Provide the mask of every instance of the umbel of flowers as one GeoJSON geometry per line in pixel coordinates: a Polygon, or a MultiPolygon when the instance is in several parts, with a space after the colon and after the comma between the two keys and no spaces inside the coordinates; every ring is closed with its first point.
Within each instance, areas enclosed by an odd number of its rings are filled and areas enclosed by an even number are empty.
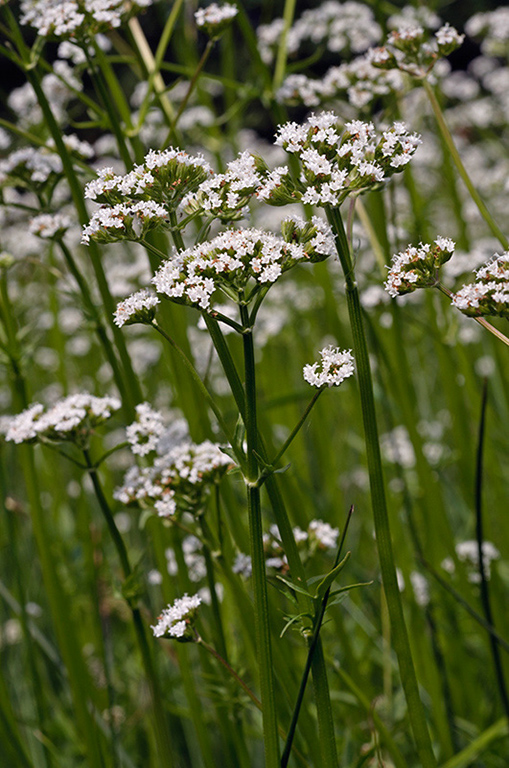
{"type": "Polygon", "coordinates": [[[465,314],[472,317],[491,316],[499,316],[509,318],[509,252],[505,252],[501,255],[495,254],[494,259],[481,267],[476,272],[476,279],[473,283],[464,285],[452,298],[452,303],[465,314]]]}
{"type": "Polygon", "coordinates": [[[283,227],[283,238],[255,229],[227,230],[211,240],[180,252],[164,263],[153,278],[156,291],[179,303],[183,303],[210,311],[212,298],[217,290],[234,301],[249,302],[263,285],[270,286],[284,273],[300,262],[316,262],[326,258],[333,253],[333,242],[326,225],[317,218],[310,224],[294,219],[283,227]]]}
{"type": "Polygon", "coordinates": [[[46,407],[36,402],[10,420],[6,433],[6,440],[17,443],[32,442],[43,439],[58,442],[64,441],[73,442],[81,446],[87,446],[91,431],[109,419],[121,406],[120,400],[115,397],[96,397],[87,393],[80,393],[63,398],[50,407],[46,407]]]}
{"type": "Polygon", "coordinates": [[[385,287],[390,296],[394,297],[415,291],[417,288],[432,287],[437,284],[440,267],[452,257],[456,245],[450,238],[438,237],[432,245],[420,243],[418,247],[410,246],[404,251],[393,256],[385,287]]]}
{"type": "Polygon", "coordinates": [[[258,198],[275,205],[280,205],[296,201],[319,206],[338,206],[351,194],[359,194],[377,187],[403,168],[410,161],[421,141],[417,134],[408,132],[403,122],[397,122],[390,128],[379,134],[373,124],[355,120],[343,125],[333,112],[325,112],[318,115],[311,115],[305,124],[288,123],[279,127],[275,142],[300,160],[301,171],[298,180],[294,181],[287,166],[280,167],[271,172],[267,171],[265,180],[258,192],[258,198]]]}

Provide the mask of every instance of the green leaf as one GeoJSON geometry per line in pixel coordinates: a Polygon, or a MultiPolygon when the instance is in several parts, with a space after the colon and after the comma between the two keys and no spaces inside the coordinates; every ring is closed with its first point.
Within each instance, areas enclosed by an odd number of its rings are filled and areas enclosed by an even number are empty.
{"type": "Polygon", "coordinates": [[[318,585],[315,595],[319,600],[322,600],[326,592],[332,584],[346,564],[349,558],[351,553],[347,551],[347,553],[341,562],[327,574],[327,575],[318,585]]]}
{"type": "Polygon", "coordinates": [[[304,612],[297,615],[292,616],[287,622],[284,627],[280,634],[280,638],[282,638],[288,629],[295,623],[299,620],[304,617],[312,618],[308,612],[304,612]]]}
{"type": "Polygon", "coordinates": [[[310,598],[314,596],[306,589],[304,587],[297,584],[289,579],[287,579],[278,574],[277,573],[276,578],[284,583],[293,590],[305,595],[310,598]]]}

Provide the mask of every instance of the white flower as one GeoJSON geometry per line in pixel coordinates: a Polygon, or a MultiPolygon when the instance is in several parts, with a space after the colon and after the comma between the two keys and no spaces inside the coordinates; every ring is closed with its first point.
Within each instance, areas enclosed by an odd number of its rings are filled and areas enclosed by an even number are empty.
{"type": "Polygon", "coordinates": [[[117,326],[121,327],[126,324],[130,324],[139,322],[144,323],[151,322],[154,316],[156,307],[160,302],[159,298],[151,291],[147,289],[142,289],[118,304],[114,316],[114,321],[117,326]]]}
{"type": "Polygon", "coordinates": [[[341,350],[330,345],[320,351],[321,360],[312,364],[308,364],[304,366],[303,373],[304,378],[307,383],[318,388],[335,386],[339,386],[343,381],[354,373],[354,361],[351,350],[341,350]]]}
{"type": "Polygon", "coordinates": [[[192,639],[192,633],[191,622],[197,609],[201,603],[201,599],[198,595],[190,596],[186,594],[181,598],[176,599],[173,604],[164,609],[159,617],[156,625],[152,625],[151,628],[155,637],[160,637],[167,636],[182,640],[187,630],[190,629],[191,635],[186,639],[192,639]]]}
{"type": "Polygon", "coordinates": [[[165,430],[164,420],[162,414],[151,407],[150,404],[145,402],[136,406],[136,421],[126,428],[126,437],[131,446],[132,452],[137,455],[144,456],[151,452],[156,450],[159,441],[165,430]]]}
{"type": "Polygon", "coordinates": [[[91,430],[111,417],[113,413],[121,407],[121,402],[115,397],[97,397],[84,392],[63,398],[45,411],[43,406],[36,403],[18,415],[13,417],[6,435],[6,440],[18,443],[29,442],[40,436],[53,440],[75,440],[80,441],[86,438],[91,430]]]}
{"type": "Polygon", "coordinates": [[[216,3],[211,3],[208,7],[199,9],[195,14],[196,25],[200,28],[204,28],[212,35],[216,35],[226,27],[235,17],[238,13],[237,6],[227,3],[220,5],[216,3]]]}
{"type": "Polygon", "coordinates": [[[59,213],[53,214],[41,214],[33,218],[29,222],[29,231],[33,234],[44,239],[51,239],[57,235],[61,235],[73,224],[73,220],[69,215],[59,213]]]}

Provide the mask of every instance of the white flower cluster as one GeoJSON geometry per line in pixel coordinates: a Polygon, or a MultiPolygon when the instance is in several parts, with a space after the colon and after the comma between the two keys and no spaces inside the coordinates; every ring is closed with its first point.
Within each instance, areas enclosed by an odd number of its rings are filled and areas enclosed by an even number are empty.
{"type": "Polygon", "coordinates": [[[447,56],[462,45],[465,36],[461,34],[453,27],[447,23],[438,29],[431,38],[429,31],[419,24],[405,24],[399,28],[390,32],[385,46],[373,49],[370,53],[370,58],[373,65],[386,69],[392,69],[396,68],[418,78],[423,78],[429,73],[438,59],[447,56]]]}
{"type": "Polygon", "coordinates": [[[87,393],[80,393],[63,398],[46,410],[43,405],[36,403],[11,419],[6,435],[6,440],[17,443],[32,442],[39,437],[57,441],[67,440],[81,442],[86,439],[91,430],[111,417],[121,406],[120,400],[115,397],[96,397],[87,393]]]}
{"type": "Polygon", "coordinates": [[[145,456],[150,453],[157,450],[158,444],[165,431],[165,426],[162,414],[151,407],[149,403],[145,402],[136,406],[136,421],[126,427],[126,434],[127,440],[130,444],[133,453],[140,456],[145,456]]]}
{"type": "Polygon", "coordinates": [[[120,26],[123,19],[152,4],[152,0],[135,0],[135,2],[125,2],[125,0],[22,0],[21,5],[22,16],[20,23],[34,27],[40,36],[46,36],[69,37],[74,38],[96,34],[100,31],[106,31],[120,26]]]}
{"type": "Polygon", "coordinates": [[[137,323],[151,323],[154,317],[156,307],[160,302],[159,298],[153,292],[148,289],[143,289],[128,297],[119,303],[114,314],[114,322],[119,327],[126,325],[137,323]]]}
{"type": "Polygon", "coordinates": [[[233,462],[217,445],[209,441],[197,444],[187,441],[173,447],[165,454],[157,457],[151,465],[142,467],[134,466],[126,474],[123,485],[115,490],[114,497],[124,504],[143,503],[154,506],[161,517],[171,517],[179,509],[194,511],[203,504],[208,487],[219,479],[233,462]]]}
{"type": "Polygon", "coordinates": [[[44,149],[36,149],[32,147],[26,147],[15,151],[0,161],[0,186],[9,182],[30,184],[38,187],[46,182],[51,177],[62,173],[63,168],[61,159],[55,152],[44,149]]]}
{"type": "Polygon", "coordinates": [[[331,345],[322,349],[320,352],[321,361],[305,365],[303,371],[303,375],[306,382],[315,387],[320,388],[327,386],[338,386],[347,378],[354,374],[354,360],[351,351],[347,350],[341,350],[331,345]]]}
{"type": "Polygon", "coordinates": [[[437,283],[439,268],[452,257],[456,244],[449,238],[437,237],[433,245],[420,243],[418,247],[410,246],[404,251],[393,256],[387,279],[384,286],[389,295],[394,298],[422,287],[432,287],[437,283]]]}
{"type": "MultiPolygon", "coordinates": [[[[316,8],[306,10],[290,29],[287,38],[287,48],[290,55],[296,55],[302,45],[311,44],[314,48],[323,44],[333,53],[346,52],[361,53],[381,39],[381,28],[376,22],[372,11],[367,5],[351,0],[340,2],[336,0],[327,0],[316,8]]],[[[257,31],[260,54],[265,63],[271,64],[275,58],[280,37],[284,27],[283,19],[276,19],[268,25],[260,25],[257,31]]]]}
{"type": "MultiPolygon", "coordinates": [[[[412,158],[421,140],[417,134],[408,132],[404,123],[398,121],[389,129],[378,135],[372,123],[355,120],[342,126],[337,116],[331,111],[308,117],[307,124],[288,123],[279,127],[276,142],[289,153],[298,156],[301,163],[300,188],[287,192],[307,204],[338,206],[350,193],[360,193],[385,181],[393,174],[400,171],[412,158]]],[[[272,194],[267,197],[262,185],[260,192],[271,203],[272,194]]],[[[277,197],[273,202],[278,205],[277,197]]]]}
{"type": "Polygon", "coordinates": [[[215,174],[201,183],[197,191],[188,194],[182,201],[182,207],[187,212],[211,215],[219,218],[223,221],[231,221],[242,217],[245,207],[261,183],[261,178],[257,171],[256,159],[247,151],[240,154],[238,158],[228,163],[226,172],[222,174],[215,174]]]}
{"type": "Polygon", "coordinates": [[[509,8],[502,6],[492,11],[477,13],[472,16],[465,24],[465,30],[469,36],[482,38],[481,49],[484,54],[490,56],[507,56],[507,46],[509,39],[509,8]]]}
{"type": "MultiPolygon", "coordinates": [[[[340,530],[319,519],[313,519],[309,524],[306,531],[297,526],[293,528],[293,533],[296,544],[304,559],[311,557],[318,551],[336,549],[340,530]]],[[[288,570],[288,561],[284,551],[279,529],[277,525],[271,525],[268,532],[263,535],[264,554],[266,567],[284,572],[288,570]]],[[[252,564],[251,557],[240,551],[236,557],[232,570],[246,579],[252,575],[252,564]]]]}
{"type": "Polygon", "coordinates": [[[159,617],[156,625],[151,626],[155,637],[159,637],[168,636],[179,640],[192,639],[192,635],[185,639],[186,632],[192,632],[191,623],[197,609],[201,603],[201,599],[198,595],[190,596],[186,594],[181,598],[176,599],[173,604],[164,609],[159,617]]]}
{"type": "Polygon", "coordinates": [[[483,266],[476,271],[476,279],[474,283],[464,285],[452,298],[452,304],[466,315],[473,317],[491,315],[509,318],[509,252],[505,252],[501,255],[495,254],[494,259],[483,266]]]}
{"type": "Polygon", "coordinates": [[[285,80],[276,95],[279,102],[302,103],[306,106],[314,107],[341,97],[346,92],[349,102],[357,109],[361,109],[374,100],[390,93],[396,93],[402,90],[404,85],[402,75],[396,70],[385,71],[372,65],[369,52],[363,56],[356,57],[352,62],[345,62],[338,66],[331,67],[322,79],[312,79],[301,73],[289,75],[285,80]]]}
{"type": "Polygon", "coordinates": [[[83,227],[81,242],[88,245],[91,239],[98,242],[109,243],[124,239],[137,241],[141,239],[151,230],[165,223],[168,216],[166,208],[152,200],[143,200],[135,203],[119,203],[113,206],[102,206],[97,209],[90,220],[89,224],[83,227]]]}
{"type": "MultiPolygon", "coordinates": [[[[479,550],[477,540],[467,540],[459,543],[455,547],[456,554],[459,560],[464,563],[469,567],[468,580],[472,583],[481,583],[481,576],[479,572],[479,550]]],[[[491,578],[491,563],[500,558],[500,553],[493,543],[487,541],[483,541],[481,546],[484,572],[487,578],[491,578]]],[[[453,558],[447,557],[441,564],[442,568],[449,573],[453,573],[455,569],[453,558]]]]}
{"type": "Polygon", "coordinates": [[[50,239],[62,236],[74,223],[71,217],[63,213],[57,213],[51,214],[45,213],[32,218],[29,222],[29,232],[43,239],[50,239]]]}
{"type": "Polygon", "coordinates": [[[288,243],[272,234],[256,229],[227,230],[212,240],[182,251],[164,263],[152,279],[158,293],[163,294],[177,302],[184,303],[211,311],[211,298],[217,287],[236,301],[252,280],[259,284],[272,284],[286,271],[300,261],[311,260],[310,249],[299,243],[288,243]]]}
{"type": "Polygon", "coordinates": [[[97,177],[85,187],[85,197],[98,202],[112,204],[130,201],[151,199],[166,205],[176,207],[184,195],[189,191],[196,188],[212,171],[209,164],[201,155],[193,156],[184,151],[170,147],[162,151],[150,150],[145,157],[143,164],[136,165],[133,170],[124,175],[116,175],[111,167],[106,167],[98,171],[97,177]]]}
{"type": "Polygon", "coordinates": [[[237,6],[227,3],[221,4],[213,3],[205,8],[201,8],[195,12],[195,18],[197,27],[203,29],[213,38],[218,37],[233,20],[238,13],[237,6]]]}

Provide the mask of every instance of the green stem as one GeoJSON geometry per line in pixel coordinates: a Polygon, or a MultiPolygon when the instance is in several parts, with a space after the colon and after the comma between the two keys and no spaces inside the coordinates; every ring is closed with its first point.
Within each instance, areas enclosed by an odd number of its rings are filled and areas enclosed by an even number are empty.
{"type": "MultiPolygon", "coordinates": [[[[479,427],[476,465],[475,488],[476,534],[478,558],[478,566],[480,578],[480,590],[481,602],[485,618],[488,624],[495,626],[489,591],[488,578],[484,561],[483,544],[483,526],[482,503],[483,472],[484,439],[485,433],[486,413],[488,389],[486,379],[483,386],[481,409],[481,414],[479,427]]],[[[496,679],[503,708],[509,723],[509,700],[502,661],[498,644],[494,636],[490,634],[489,638],[496,679]]]]}
{"type": "Polygon", "coordinates": [[[446,122],[433,88],[428,81],[424,78],[423,86],[431,105],[441,134],[459,173],[469,193],[483,218],[493,234],[499,241],[505,250],[509,250],[509,241],[497,225],[474,185],[462,161],[446,122]]]}
{"type": "Polygon", "coordinates": [[[409,717],[417,749],[423,768],[435,768],[436,762],[420,696],[397,580],[384,485],[370,365],[359,296],[348,242],[339,210],[328,208],[326,213],[334,232],[337,251],[345,276],[347,302],[350,321],[360,394],[371,494],[371,498],[380,564],[391,624],[394,646],[398,660],[402,682],[408,707],[409,717]]]}
{"type": "MultiPolygon", "coordinates": [[[[135,633],[144,669],[151,691],[155,725],[155,732],[161,766],[173,765],[172,750],[164,710],[164,706],[159,682],[154,665],[140,610],[129,603],[132,615],[135,633]]],[[[116,549],[120,561],[124,579],[128,579],[132,575],[132,571],[126,547],[116,524],[111,510],[99,480],[97,469],[91,460],[90,455],[87,449],[83,449],[84,457],[99,505],[116,549]]]]}
{"type": "MultiPolygon", "coordinates": [[[[326,591],[322,599],[319,609],[314,618],[312,635],[309,643],[306,663],[301,680],[298,694],[292,717],[292,719],[281,761],[281,768],[286,768],[289,758],[302,703],[317,644],[327,605],[332,587],[332,584],[326,591]]],[[[333,569],[339,564],[348,528],[354,508],[351,506],[346,521],[342,534],[334,564],[333,569]]]]}
{"type": "Polygon", "coordinates": [[[243,342],[246,398],[245,423],[247,446],[247,465],[246,482],[251,550],[257,646],[259,657],[259,668],[266,768],[279,768],[279,747],[272,658],[264,548],[260,496],[260,489],[258,485],[258,465],[256,457],[258,446],[258,437],[254,349],[252,329],[249,325],[248,311],[246,305],[240,305],[241,315],[244,326],[243,342]]]}
{"type": "MultiPolygon", "coordinates": [[[[321,750],[324,768],[336,768],[337,762],[334,731],[326,667],[320,638],[318,638],[317,648],[313,658],[312,672],[318,718],[321,750]]],[[[300,558],[292,528],[275,475],[269,475],[265,482],[269,498],[281,536],[284,550],[288,560],[292,577],[306,587],[305,571],[300,558]]],[[[244,389],[226,341],[216,320],[204,312],[204,319],[219,357],[241,416],[246,421],[246,400],[244,389]]],[[[296,593],[301,610],[310,613],[314,610],[312,601],[300,593],[296,593]]],[[[267,459],[262,441],[259,437],[259,453],[265,462],[267,459]]]]}
{"type": "Polygon", "coordinates": [[[272,466],[276,467],[278,463],[284,455],[303,425],[322,392],[324,391],[324,387],[318,389],[304,411],[298,422],[287,439],[284,444],[274,458],[269,462],[272,466]]]}
{"type": "Polygon", "coordinates": [[[283,81],[285,73],[287,58],[287,39],[289,31],[293,21],[296,5],[296,0],[286,0],[283,15],[284,25],[283,30],[280,36],[273,81],[273,88],[275,92],[281,85],[283,81]]]}

